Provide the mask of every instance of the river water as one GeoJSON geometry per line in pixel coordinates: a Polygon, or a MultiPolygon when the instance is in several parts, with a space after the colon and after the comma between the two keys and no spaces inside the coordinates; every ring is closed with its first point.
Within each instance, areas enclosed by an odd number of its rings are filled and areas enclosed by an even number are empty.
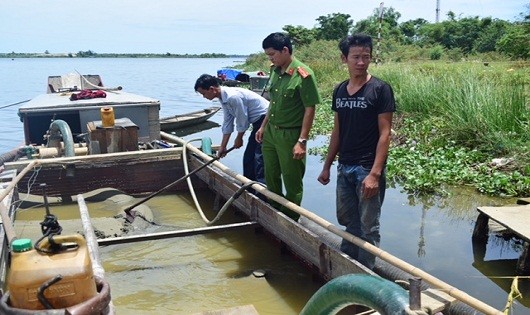
{"type": "MultiPolygon", "coordinates": [[[[129,246],[110,246],[101,249],[102,257],[119,314],[157,314],[162,313],[187,314],[210,309],[201,300],[218,301],[217,308],[247,304],[259,297],[254,303],[260,314],[297,314],[317,287],[308,274],[299,271],[301,266],[288,258],[266,254],[277,249],[251,232],[244,235],[228,233],[224,235],[140,243],[129,246]],[[248,276],[257,261],[263,262],[263,268],[280,270],[281,274],[272,277],[276,283],[248,276]],[[211,271],[219,268],[224,269],[225,277],[211,271]],[[191,273],[202,275],[200,279],[191,279],[191,273]],[[238,287],[237,294],[225,288],[238,287]]],[[[479,206],[505,205],[516,201],[512,199],[489,198],[466,188],[451,189],[451,196],[442,198],[433,196],[419,197],[404,193],[399,185],[388,188],[381,218],[381,248],[392,254],[498,309],[503,309],[507,300],[516,261],[521,252],[521,243],[491,235],[486,250],[485,263],[474,262],[471,238],[479,206]]],[[[1,77],[0,107],[26,100],[46,91],[47,76],[76,72],[101,75],[106,87],[122,86],[127,92],[153,97],[161,101],[160,117],[179,114],[209,107],[211,103],[193,91],[194,80],[203,73],[215,74],[218,69],[240,63],[243,59],[155,59],[129,58],[107,59],[0,59],[1,77]]],[[[335,169],[332,174],[332,184],[321,186],[316,179],[321,169],[321,156],[309,156],[304,185],[304,197],[302,206],[335,224],[335,169]]],[[[193,221],[186,213],[194,212],[188,195],[156,197],[148,205],[159,211],[161,221],[167,223],[193,221]]],[[[23,128],[17,114],[19,104],[0,109],[0,154],[23,144],[23,128]]],[[[212,119],[208,129],[185,135],[186,139],[210,137],[215,145],[221,142],[219,125],[223,119],[220,111],[212,119]]],[[[527,279],[518,284],[525,299],[514,302],[514,314],[530,314],[530,286],[527,279]]],[[[235,150],[221,161],[235,171],[242,172],[242,150],[235,150]]],[[[309,147],[325,145],[325,137],[320,136],[309,141],[309,147]]],[[[210,196],[203,196],[200,201],[209,203],[210,196]]]]}

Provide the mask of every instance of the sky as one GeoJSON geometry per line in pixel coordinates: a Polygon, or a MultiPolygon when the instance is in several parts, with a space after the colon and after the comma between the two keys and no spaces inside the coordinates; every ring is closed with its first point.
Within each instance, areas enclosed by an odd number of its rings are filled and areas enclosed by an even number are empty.
{"type": "MultiPolygon", "coordinates": [[[[88,1],[72,0],[0,0],[0,53],[45,53],[73,53],[90,50],[97,53],[159,53],[186,54],[217,53],[245,55],[260,52],[262,40],[270,33],[282,30],[285,25],[302,26],[309,28],[317,26],[317,17],[337,13],[349,14],[355,23],[371,16],[380,5],[381,1],[337,0],[216,0],[92,0],[88,1]]],[[[447,12],[452,11],[459,17],[489,17],[511,21],[518,20],[521,12],[528,12],[529,0],[439,0],[440,21],[446,20],[447,12]]],[[[437,0],[393,0],[384,2],[384,8],[391,7],[401,14],[400,22],[421,18],[435,23],[437,0]]]]}

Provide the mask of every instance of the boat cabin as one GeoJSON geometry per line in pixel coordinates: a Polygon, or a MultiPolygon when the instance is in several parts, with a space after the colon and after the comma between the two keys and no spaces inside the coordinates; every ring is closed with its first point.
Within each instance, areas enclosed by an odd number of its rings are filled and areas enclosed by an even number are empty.
{"type": "Polygon", "coordinates": [[[37,96],[19,108],[18,114],[24,126],[25,145],[39,145],[46,144],[47,140],[45,136],[50,127],[51,121],[62,120],[67,123],[72,133],[75,142],[86,140],[85,135],[90,132],[90,123],[96,126],[101,125],[102,118],[101,113],[102,108],[112,107],[117,123],[125,120],[126,128],[130,128],[132,125],[136,126],[138,134],[138,142],[148,142],[160,139],[160,126],[159,119],[160,101],[154,98],[123,92],[120,87],[115,89],[103,88],[101,80],[98,75],[76,76],[69,75],[65,77],[50,76],[48,80],[48,93],[37,96]],[[90,96],[81,98],[79,95],[90,96]]]}

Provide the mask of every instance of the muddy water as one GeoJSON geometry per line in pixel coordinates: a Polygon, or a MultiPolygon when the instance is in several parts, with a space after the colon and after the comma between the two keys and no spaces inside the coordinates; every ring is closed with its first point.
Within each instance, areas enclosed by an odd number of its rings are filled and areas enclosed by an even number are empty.
{"type": "MultiPolygon", "coordinates": [[[[170,239],[100,247],[100,254],[106,277],[110,284],[113,302],[118,314],[191,314],[202,311],[222,309],[251,304],[262,314],[297,314],[321,284],[293,257],[281,253],[278,245],[263,234],[255,232],[253,228],[244,228],[237,231],[216,233],[170,239]],[[255,277],[253,271],[265,271],[265,277],[255,277]]],[[[133,232],[137,234],[204,227],[204,223],[195,209],[189,194],[178,195],[164,195],[151,199],[147,204],[152,210],[159,226],[151,226],[145,230],[133,232]]],[[[58,217],[60,224],[79,217],[77,204],[62,206],[53,204],[49,210],[58,217]]],[[[36,223],[44,217],[45,210],[42,206],[20,211],[16,222],[20,227],[25,220],[36,223]]],[[[100,202],[87,204],[92,217],[99,217],[115,212],[110,203],[100,202]]],[[[212,194],[208,192],[199,192],[199,199],[207,217],[214,218],[212,194]]],[[[229,209],[221,220],[220,224],[245,220],[229,209]]],[[[38,235],[27,230],[35,242],[38,235]]],[[[19,229],[16,235],[25,236],[24,232],[19,229]]]]}

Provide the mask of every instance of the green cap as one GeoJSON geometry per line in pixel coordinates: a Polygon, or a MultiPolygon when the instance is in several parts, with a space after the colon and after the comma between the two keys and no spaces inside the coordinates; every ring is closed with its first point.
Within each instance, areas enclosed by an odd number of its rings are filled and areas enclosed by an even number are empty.
{"type": "Polygon", "coordinates": [[[31,239],[17,239],[12,242],[12,250],[15,252],[23,252],[31,250],[33,247],[31,239]]]}

